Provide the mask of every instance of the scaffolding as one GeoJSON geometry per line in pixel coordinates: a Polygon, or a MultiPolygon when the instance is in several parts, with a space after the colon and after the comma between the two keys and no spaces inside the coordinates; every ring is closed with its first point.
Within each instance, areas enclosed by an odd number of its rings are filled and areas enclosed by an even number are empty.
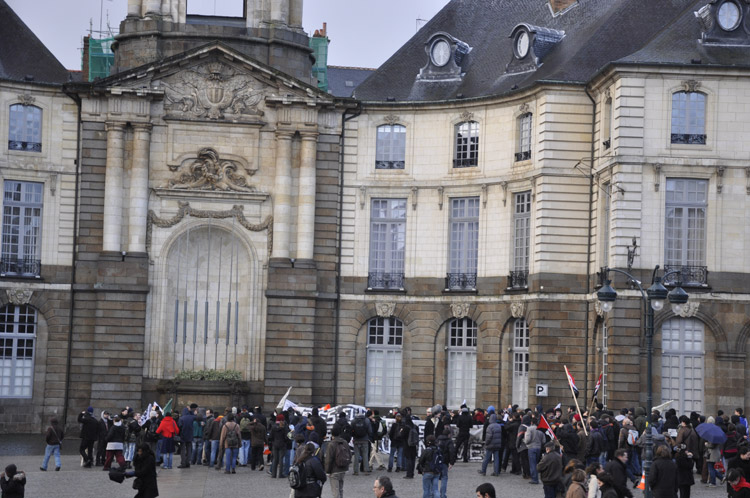
{"type": "Polygon", "coordinates": [[[327,28],[325,22],[322,30],[316,30],[314,34],[310,39],[310,47],[313,51],[315,62],[312,68],[312,75],[317,78],[318,84],[318,88],[324,92],[328,92],[328,77],[327,72],[328,50],[329,40],[326,33],[327,28]]]}
{"type": "MultiPolygon", "coordinates": [[[[109,76],[112,67],[114,63],[114,55],[111,46],[115,38],[111,37],[100,39],[96,39],[90,36],[88,39],[88,51],[84,51],[84,58],[88,53],[88,75],[88,81],[92,81],[97,78],[103,78],[109,76]]],[[[86,67],[85,60],[83,66],[86,67]]]]}

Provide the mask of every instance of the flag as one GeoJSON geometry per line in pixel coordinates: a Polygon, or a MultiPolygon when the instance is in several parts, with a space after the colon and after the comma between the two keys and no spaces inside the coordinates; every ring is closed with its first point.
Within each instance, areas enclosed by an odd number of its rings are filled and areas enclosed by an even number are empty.
{"type": "Polygon", "coordinates": [[[561,408],[561,402],[560,402],[555,406],[554,410],[556,411],[556,410],[561,408]]]}
{"type": "Polygon", "coordinates": [[[596,385],[595,386],[592,401],[595,400],[600,389],[603,373],[603,371],[598,378],[596,385]]]}
{"type": "Polygon", "coordinates": [[[162,413],[165,415],[171,413],[172,409],[173,398],[172,400],[170,397],[170,399],[164,407],[163,406],[162,413]]]}
{"type": "Polygon", "coordinates": [[[292,387],[290,386],[286,393],[281,399],[276,408],[277,412],[280,413],[286,409],[285,405],[288,397],[291,391],[292,387]]]}
{"type": "Polygon", "coordinates": [[[138,421],[139,426],[142,426],[149,420],[150,414],[153,408],[153,403],[147,406],[147,408],[142,414],[139,420],[138,421]]]}
{"type": "Polygon", "coordinates": [[[543,414],[540,413],[540,419],[538,424],[537,427],[538,430],[542,430],[546,432],[548,436],[552,439],[556,439],[556,437],[553,431],[552,431],[543,414]]]}
{"type": "Polygon", "coordinates": [[[579,392],[575,384],[574,378],[573,377],[570,373],[566,366],[564,366],[566,374],[567,375],[569,384],[574,393],[576,397],[578,396],[579,392]]]}

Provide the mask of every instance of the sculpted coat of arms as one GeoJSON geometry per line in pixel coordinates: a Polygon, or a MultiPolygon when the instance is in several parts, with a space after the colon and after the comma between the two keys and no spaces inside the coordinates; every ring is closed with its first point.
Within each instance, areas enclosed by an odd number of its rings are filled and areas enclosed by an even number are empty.
{"type": "Polygon", "coordinates": [[[264,112],[257,108],[264,96],[262,87],[254,87],[255,80],[244,74],[238,74],[229,66],[220,62],[211,62],[183,72],[168,81],[163,82],[165,89],[165,100],[164,107],[168,114],[192,118],[200,118],[212,120],[221,120],[227,117],[237,119],[243,116],[262,116],[264,112]]]}
{"type": "Polygon", "coordinates": [[[238,166],[234,161],[221,159],[217,151],[211,148],[203,148],[198,153],[197,159],[192,162],[188,171],[180,176],[179,180],[170,180],[169,184],[170,188],[179,189],[213,190],[243,192],[254,192],[255,188],[247,184],[245,177],[237,174],[238,166]]]}

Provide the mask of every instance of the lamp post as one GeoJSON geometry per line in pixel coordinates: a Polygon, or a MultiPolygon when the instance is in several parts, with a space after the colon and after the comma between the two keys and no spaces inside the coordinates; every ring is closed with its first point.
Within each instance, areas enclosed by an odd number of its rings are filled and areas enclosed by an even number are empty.
{"type": "Polygon", "coordinates": [[[653,459],[653,437],[651,427],[651,414],[653,406],[652,366],[653,360],[654,311],[661,311],[668,297],[674,314],[679,314],[689,297],[678,281],[673,291],[668,291],[661,282],[669,275],[680,272],[680,270],[673,270],[666,273],[661,277],[657,275],[660,265],[655,266],[652,276],[652,285],[644,292],[640,282],[628,272],[613,268],[606,267],[602,269],[604,284],[596,294],[604,313],[611,311],[617,298],[617,293],[611,286],[611,281],[608,277],[610,271],[623,274],[638,287],[645,307],[645,332],[647,355],[647,391],[646,438],[644,452],[643,468],[646,479],[644,498],[651,498],[651,490],[648,484],[648,479],[653,459]]]}

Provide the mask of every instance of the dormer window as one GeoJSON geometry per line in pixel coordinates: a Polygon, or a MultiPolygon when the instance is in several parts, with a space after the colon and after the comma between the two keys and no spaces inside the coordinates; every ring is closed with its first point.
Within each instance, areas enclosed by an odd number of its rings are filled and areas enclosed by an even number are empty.
{"type": "Polygon", "coordinates": [[[733,1],[726,1],[718,8],[717,19],[720,27],[726,31],[734,31],[739,26],[741,18],[741,11],[739,6],[733,1]]]}
{"type": "Polygon", "coordinates": [[[713,0],[694,13],[702,28],[701,41],[706,44],[733,46],[750,46],[750,36],[747,30],[750,26],[747,20],[750,15],[750,5],[746,2],[735,0],[713,0]],[[745,29],[739,29],[744,23],[745,29]]]}
{"type": "Polygon", "coordinates": [[[542,65],[546,57],[563,38],[565,34],[563,31],[536,26],[524,23],[520,23],[514,28],[509,37],[513,40],[513,57],[506,67],[506,72],[511,73],[517,73],[535,70],[542,65]]]}
{"type": "Polygon", "coordinates": [[[467,44],[444,32],[437,32],[425,44],[425,48],[428,58],[426,66],[421,69],[419,74],[416,80],[449,81],[461,81],[464,71],[462,67],[467,55],[471,52],[472,48],[467,44]]]}

